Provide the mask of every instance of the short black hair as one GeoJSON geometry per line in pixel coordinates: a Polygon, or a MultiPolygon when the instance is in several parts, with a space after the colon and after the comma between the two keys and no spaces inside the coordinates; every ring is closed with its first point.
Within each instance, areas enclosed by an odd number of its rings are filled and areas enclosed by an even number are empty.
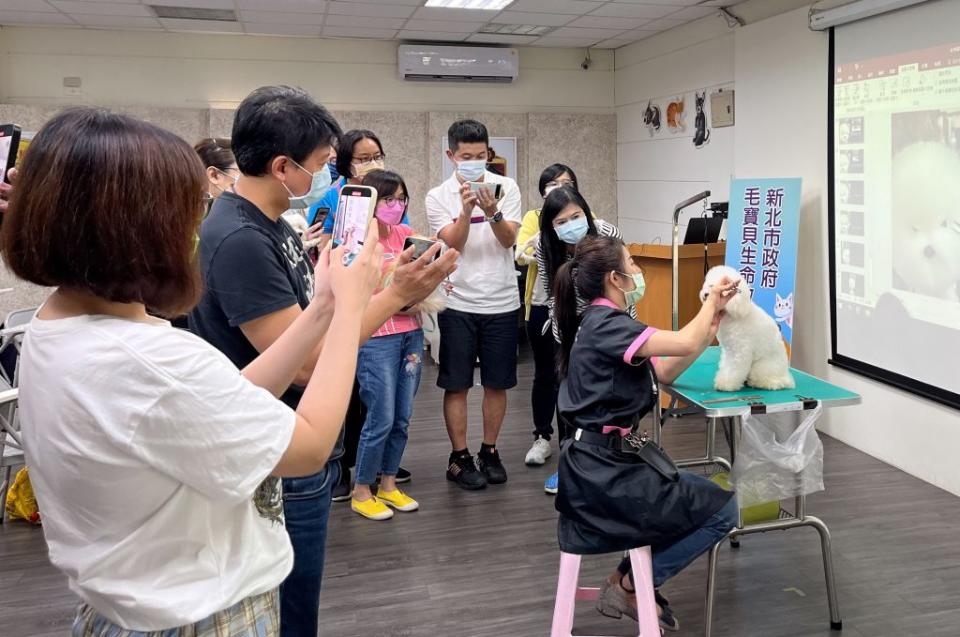
{"type": "Polygon", "coordinates": [[[309,155],[321,147],[334,145],[342,130],[332,114],[302,89],[285,86],[266,86],[255,90],[243,100],[236,112],[233,125],[231,143],[238,167],[244,175],[261,176],[267,172],[271,160],[278,156],[287,156],[299,163],[304,162],[309,155]]]}
{"type": "Polygon", "coordinates": [[[489,147],[489,137],[487,129],[483,123],[472,119],[457,120],[448,128],[448,147],[451,152],[457,152],[460,143],[483,143],[489,147]]]}
{"type": "Polygon", "coordinates": [[[382,144],[376,134],[369,130],[365,129],[353,129],[345,133],[340,139],[338,143],[336,160],[335,164],[337,172],[344,177],[349,178],[353,176],[351,165],[353,160],[354,153],[353,149],[356,143],[364,139],[370,139],[376,143],[382,155],[385,154],[383,150],[382,144]]]}
{"type": "Polygon", "coordinates": [[[391,197],[401,186],[409,203],[410,192],[401,175],[395,172],[386,170],[374,170],[364,176],[362,181],[362,185],[372,187],[377,190],[378,198],[391,197]]]}
{"type": "Polygon", "coordinates": [[[555,163],[544,169],[540,176],[538,185],[541,196],[545,195],[546,185],[564,173],[567,173],[571,178],[573,182],[572,187],[578,190],[578,180],[573,169],[566,165],[559,163],[555,163]]]}

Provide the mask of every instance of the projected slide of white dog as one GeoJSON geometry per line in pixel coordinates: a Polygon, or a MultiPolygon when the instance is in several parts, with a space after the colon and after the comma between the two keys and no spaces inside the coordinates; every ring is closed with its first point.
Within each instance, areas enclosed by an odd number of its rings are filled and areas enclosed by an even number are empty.
{"type": "Polygon", "coordinates": [[[739,391],[745,384],[755,388],[773,390],[793,388],[795,384],[790,372],[784,343],[774,319],[752,302],[749,287],[736,270],[727,266],[716,266],[708,272],[700,294],[701,301],[705,300],[710,289],[725,277],[735,280],[739,279],[738,292],[726,305],[725,314],[720,323],[718,334],[721,350],[721,357],[718,372],[715,379],[715,388],[719,391],[739,391]]]}

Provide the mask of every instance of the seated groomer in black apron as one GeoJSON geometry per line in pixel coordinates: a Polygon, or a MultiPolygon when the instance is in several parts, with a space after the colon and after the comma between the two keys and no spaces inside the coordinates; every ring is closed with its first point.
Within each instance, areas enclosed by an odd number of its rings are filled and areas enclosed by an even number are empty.
{"type": "MultiPolygon", "coordinates": [[[[643,276],[619,238],[587,237],[577,247],[575,258],[560,269],[555,280],[555,315],[561,337],[557,371],[562,379],[558,402],[559,413],[570,425],[575,435],[563,444],[559,468],[559,491],[555,505],[560,514],[558,533],[561,551],[578,554],[609,553],[650,545],[652,550],[654,582],[656,589],[719,541],[737,522],[737,508],[734,496],[700,475],[679,471],[667,455],[640,430],[640,421],[651,412],[657,399],[657,381],[668,383],[676,379],[713,340],[727,301],[735,291],[735,282],[726,281],[712,290],[698,315],[679,332],[657,331],[630,317],[626,309],[640,300],[644,289],[643,276]],[[577,295],[590,304],[578,319],[577,295]]],[[[629,558],[623,559],[616,572],[604,581],[596,608],[606,616],[637,618],[629,558]]],[[[672,630],[679,628],[665,598],[656,592],[662,627],[672,630]]]]}

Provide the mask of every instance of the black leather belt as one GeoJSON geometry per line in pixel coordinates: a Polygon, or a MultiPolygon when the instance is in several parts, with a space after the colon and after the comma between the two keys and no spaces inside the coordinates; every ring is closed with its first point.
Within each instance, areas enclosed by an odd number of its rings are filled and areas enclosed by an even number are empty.
{"type": "Polygon", "coordinates": [[[661,447],[646,438],[645,434],[641,436],[634,433],[627,437],[622,437],[616,433],[604,434],[577,428],[573,436],[574,440],[635,455],[666,479],[674,482],[679,480],[679,471],[675,464],[664,451],[661,447]]]}
{"type": "Polygon", "coordinates": [[[619,450],[624,449],[624,438],[618,433],[613,433],[605,434],[578,428],[574,433],[573,438],[578,441],[584,442],[588,444],[619,450]]]}

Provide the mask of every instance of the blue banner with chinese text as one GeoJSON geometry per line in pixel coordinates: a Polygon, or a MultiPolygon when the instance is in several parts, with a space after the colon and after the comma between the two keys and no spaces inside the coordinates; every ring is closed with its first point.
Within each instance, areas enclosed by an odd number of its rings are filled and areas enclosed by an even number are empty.
{"type": "Polygon", "coordinates": [[[753,301],[774,318],[789,349],[792,339],[801,190],[801,178],[778,179],[736,179],[731,182],[726,255],[725,264],[739,271],[753,291],[753,301]]]}

